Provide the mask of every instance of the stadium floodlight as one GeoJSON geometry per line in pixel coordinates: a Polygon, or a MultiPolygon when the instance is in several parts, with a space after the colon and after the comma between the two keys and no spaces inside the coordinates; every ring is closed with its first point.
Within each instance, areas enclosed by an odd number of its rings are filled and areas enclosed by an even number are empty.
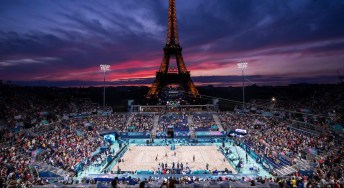
{"type": "Polygon", "coordinates": [[[245,105],[245,96],[244,89],[245,85],[244,70],[245,69],[248,67],[248,63],[244,61],[237,63],[238,68],[242,70],[243,86],[242,84],[243,98],[242,96],[243,103],[242,101],[243,105],[243,109],[245,105]]]}
{"type": "Polygon", "coordinates": [[[110,65],[104,64],[102,64],[100,65],[101,71],[105,72],[104,73],[104,82],[103,97],[103,107],[105,110],[105,86],[106,80],[105,79],[106,71],[109,71],[110,69],[110,65]]]}

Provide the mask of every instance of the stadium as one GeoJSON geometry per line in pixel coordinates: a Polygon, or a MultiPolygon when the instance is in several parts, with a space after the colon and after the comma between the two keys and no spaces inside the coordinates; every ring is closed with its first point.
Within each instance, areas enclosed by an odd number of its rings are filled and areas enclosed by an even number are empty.
{"type": "MultiPolygon", "coordinates": [[[[164,186],[181,187],[247,187],[253,185],[259,187],[276,187],[296,181],[298,185],[305,184],[312,186],[321,184],[324,179],[320,176],[327,173],[336,182],[341,182],[343,151],[343,131],[339,124],[325,124],[324,121],[331,121],[320,115],[328,111],[324,109],[342,108],[342,99],[335,100],[338,105],[321,103],[333,95],[324,96],[320,95],[314,104],[307,109],[293,111],[287,106],[300,107],[308,102],[296,100],[275,99],[273,108],[263,106],[269,102],[262,100],[252,100],[246,103],[244,110],[240,101],[233,104],[235,108],[231,111],[220,111],[218,105],[234,102],[216,98],[211,105],[163,105],[147,106],[133,105],[130,100],[127,108],[133,110],[123,113],[115,112],[109,107],[103,108],[99,103],[95,103],[86,98],[74,97],[64,89],[50,88],[28,88],[2,83],[2,105],[6,110],[1,112],[2,117],[7,117],[6,121],[2,120],[2,124],[6,124],[7,128],[2,126],[1,149],[1,174],[7,185],[20,185],[36,187],[156,187],[164,186]],[[321,106],[315,115],[308,112],[321,106]]],[[[332,120],[336,117],[333,113],[332,120]]]]}
{"type": "MultiPolygon", "coordinates": [[[[239,60],[235,64],[240,72],[237,87],[225,86],[197,85],[187,68],[183,58],[178,29],[176,0],[168,0],[167,33],[160,66],[154,76],[149,79],[149,86],[122,86],[114,87],[106,83],[107,73],[111,72],[112,65],[100,63],[100,71],[103,81],[98,87],[62,87],[32,86],[0,81],[0,187],[40,188],[51,187],[86,187],[90,188],[131,187],[274,187],[344,187],[344,120],[344,85],[339,75],[340,83],[318,84],[291,84],[283,86],[258,86],[245,76],[245,72],[249,67],[249,62],[239,60]]],[[[44,67],[46,63],[40,61],[57,61],[61,58],[44,57],[33,60],[27,59],[22,64],[36,63],[44,67]]],[[[0,61],[0,72],[5,67],[18,65],[20,61],[0,61]]],[[[94,21],[81,24],[91,26],[97,25],[97,32],[103,32],[99,23],[94,21]]],[[[63,56],[68,50],[80,52],[74,45],[58,52],[63,56]]],[[[90,47],[96,49],[97,45],[90,42],[90,47]]],[[[85,72],[72,73],[81,77],[85,72]]],[[[141,21],[153,27],[148,20],[141,21]]],[[[91,7],[86,6],[87,10],[97,11],[91,7]]],[[[63,41],[55,39],[56,45],[63,41]]],[[[75,15],[69,18],[74,18],[83,19],[75,15]]],[[[87,53],[81,52],[87,60],[87,53]]],[[[33,41],[37,39],[28,35],[33,41]]]]}
{"type": "MultiPolygon", "coordinates": [[[[326,127],[319,124],[320,118],[300,111],[288,114],[282,107],[274,107],[273,112],[262,107],[262,101],[248,104],[243,112],[240,104],[232,111],[219,111],[215,105],[179,105],[166,106],[164,111],[157,109],[162,106],[129,106],[129,108],[142,110],[123,113],[113,112],[110,107],[105,108],[87,99],[57,98],[52,101],[29,93],[28,89],[24,94],[17,91],[17,99],[12,99],[12,103],[3,104],[10,114],[15,113],[20,114],[7,119],[12,129],[3,129],[1,156],[3,167],[0,175],[9,177],[8,181],[18,178],[13,174],[27,174],[23,177],[19,176],[22,182],[30,181],[34,187],[49,187],[53,186],[74,187],[112,187],[111,183],[116,179],[119,187],[136,187],[140,186],[157,187],[164,185],[180,187],[244,187],[254,185],[262,187],[277,187],[279,182],[296,180],[301,183],[311,177],[319,178],[318,173],[329,173],[340,179],[337,175],[342,173],[342,138],[334,126],[326,127]],[[39,125],[27,129],[19,122],[25,122],[33,117],[39,125]],[[308,117],[308,124],[299,120],[308,117]]],[[[15,88],[3,83],[2,90],[10,92],[15,88]]],[[[276,105],[284,106],[292,101],[276,101],[276,105]]],[[[8,92],[1,97],[11,96],[8,92]]],[[[24,89],[16,86],[15,90],[24,89]]]]}

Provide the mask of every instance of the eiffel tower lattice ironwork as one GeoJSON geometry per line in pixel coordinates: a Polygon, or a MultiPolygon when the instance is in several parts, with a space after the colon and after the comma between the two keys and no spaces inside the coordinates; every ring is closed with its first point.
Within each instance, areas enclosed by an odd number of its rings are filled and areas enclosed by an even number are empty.
{"type": "Polygon", "coordinates": [[[163,47],[164,54],[159,71],[156,73],[156,77],[154,82],[148,93],[147,98],[151,98],[155,97],[159,95],[162,89],[170,84],[177,84],[183,88],[185,92],[186,92],[192,96],[195,97],[199,96],[198,90],[196,88],[192,80],[191,81],[190,73],[187,69],[183,59],[182,52],[182,48],[179,43],[178,29],[177,25],[176,8],[176,4],[175,0],[169,0],[168,21],[168,28],[167,33],[166,44],[164,48],[163,47]],[[170,71],[172,67],[169,67],[171,57],[175,58],[177,66],[177,69],[174,71],[170,71]]]}

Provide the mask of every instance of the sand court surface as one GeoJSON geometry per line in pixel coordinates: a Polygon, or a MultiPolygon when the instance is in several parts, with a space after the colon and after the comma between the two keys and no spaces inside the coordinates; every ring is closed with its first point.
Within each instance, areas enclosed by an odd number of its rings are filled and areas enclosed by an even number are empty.
{"type": "Polygon", "coordinates": [[[209,165],[209,170],[214,170],[216,169],[220,171],[227,169],[235,174],[237,173],[234,169],[225,158],[222,153],[218,151],[216,146],[176,146],[176,149],[172,151],[169,146],[130,146],[129,150],[123,155],[124,162],[118,163],[114,166],[113,171],[117,171],[118,165],[122,171],[148,170],[157,171],[159,163],[168,163],[168,168],[172,168],[172,162],[174,162],[176,167],[177,162],[183,162],[184,168],[187,162],[191,170],[205,170],[207,162],[209,165]],[[195,161],[193,161],[193,156],[195,156],[195,161]]]}

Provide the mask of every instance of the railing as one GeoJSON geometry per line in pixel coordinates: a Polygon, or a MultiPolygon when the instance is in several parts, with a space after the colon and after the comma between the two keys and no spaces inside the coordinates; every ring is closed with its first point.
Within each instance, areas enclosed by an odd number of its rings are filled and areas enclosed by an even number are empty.
{"type": "Polygon", "coordinates": [[[228,156],[230,155],[226,155],[224,150],[223,147],[218,147],[219,151],[224,155],[222,156],[226,156],[225,157],[234,168],[236,165],[234,162],[235,161],[228,156]]]}
{"type": "Polygon", "coordinates": [[[248,154],[254,158],[254,159],[259,160],[262,164],[263,167],[265,167],[264,163],[268,165],[269,166],[269,170],[273,170],[278,167],[277,165],[273,163],[265,157],[263,156],[258,155],[255,151],[251,150],[250,147],[248,147],[245,143],[241,142],[239,142],[238,145],[243,149],[246,151],[248,151],[248,154]]]}
{"type": "Polygon", "coordinates": [[[324,127],[325,126],[315,125],[310,123],[298,121],[297,120],[293,120],[293,123],[291,125],[292,127],[300,129],[310,133],[310,134],[317,135],[324,133],[328,131],[328,128],[324,127]]]}
{"type": "Polygon", "coordinates": [[[319,136],[319,133],[312,131],[306,130],[293,125],[290,125],[289,128],[294,130],[297,131],[301,132],[305,134],[308,134],[314,136],[319,136]]]}
{"type": "Polygon", "coordinates": [[[121,158],[128,149],[129,144],[128,144],[124,146],[118,151],[118,152],[112,159],[111,161],[108,161],[101,171],[103,174],[105,171],[108,172],[110,168],[111,170],[115,165],[116,164],[118,163],[118,159],[121,158]]]}
{"type": "Polygon", "coordinates": [[[115,128],[114,129],[108,130],[104,130],[98,134],[101,136],[109,134],[111,134],[115,133],[119,135],[119,130],[115,128]]]}

